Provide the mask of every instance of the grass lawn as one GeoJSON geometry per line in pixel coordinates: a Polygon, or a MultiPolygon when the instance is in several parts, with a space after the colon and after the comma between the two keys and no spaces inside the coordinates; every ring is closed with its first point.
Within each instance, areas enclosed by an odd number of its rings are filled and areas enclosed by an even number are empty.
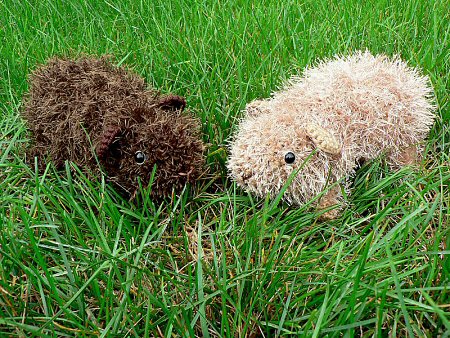
{"type": "Polygon", "coordinates": [[[449,156],[450,134],[450,2],[446,0],[362,1],[356,0],[252,1],[150,0],[116,1],[0,0],[0,336],[72,336],[131,337],[156,336],[246,337],[305,336],[449,337],[450,333],[450,163],[449,156]],[[358,171],[347,206],[339,219],[321,223],[316,212],[307,206],[294,209],[276,201],[256,199],[236,187],[226,176],[227,141],[248,101],[270,95],[288,77],[324,57],[366,48],[375,53],[397,54],[429,76],[435,89],[438,118],[427,143],[427,154],[420,168],[389,172],[380,159],[367,164],[358,171]],[[208,171],[202,181],[160,204],[154,203],[144,188],[136,201],[130,202],[119,197],[104,181],[91,182],[69,163],[65,172],[56,172],[51,165],[43,175],[22,163],[28,136],[19,114],[23,94],[27,91],[27,74],[52,55],[76,55],[81,53],[113,55],[114,62],[127,65],[163,92],[175,92],[186,97],[190,111],[201,118],[207,150],[208,171]]]}

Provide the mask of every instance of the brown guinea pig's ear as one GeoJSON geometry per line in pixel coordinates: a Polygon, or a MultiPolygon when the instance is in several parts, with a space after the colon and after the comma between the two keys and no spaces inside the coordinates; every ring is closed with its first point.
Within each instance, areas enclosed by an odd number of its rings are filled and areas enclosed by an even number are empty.
{"type": "Polygon", "coordinates": [[[170,110],[174,111],[179,110],[183,110],[186,106],[186,101],[184,97],[176,95],[168,95],[161,98],[158,104],[159,107],[164,110],[170,110]]]}
{"type": "Polygon", "coordinates": [[[97,157],[101,160],[105,158],[107,154],[109,149],[115,138],[115,137],[119,135],[122,129],[118,126],[114,125],[112,126],[108,126],[104,129],[98,145],[97,146],[96,151],[97,157]]]}
{"type": "Polygon", "coordinates": [[[309,123],[305,128],[307,135],[312,141],[318,149],[329,154],[336,155],[340,154],[341,149],[341,145],[337,139],[333,135],[331,132],[314,123],[309,123]]]}

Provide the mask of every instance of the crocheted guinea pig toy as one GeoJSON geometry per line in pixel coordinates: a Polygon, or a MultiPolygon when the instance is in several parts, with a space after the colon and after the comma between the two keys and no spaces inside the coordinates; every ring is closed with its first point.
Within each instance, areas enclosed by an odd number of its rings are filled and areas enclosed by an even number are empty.
{"type": "Polygon", "coordinates": [[[157,166],[152,192],[154,196],[163,196],[198,178],[202,170],[204,146],[201,139],[199,121],[189,115],[182,112],[186,105],[185,98],[174,95],[161,96],[157,91],[148,88],[141,77],[111,63],[108,58],[83,56],[76,60],[55,58],[33,72],[30,78],[30,89],[25,98],[22,114],[31,132],[31,146],[28,151],[28,162],[32,163],[37,155],[41,169],[45,159],[49,159],[60,169],[66,160],[76,163],[83,171],[97,175],[102,171],[107,175],[109,181],[120,187],[119,191],[131,196],[137,191],[139,176],[144,187],[149,183],[154,165],[157,166]]]}
{"type": "MultiPolygon", "coordinates": [[[[414,163],[418,160],[423,149],[423,141],[434,121],[433,106],[430,101],[433,93],[427,77],[420,75],[416,69],[410,68],[398,58],[391,59],[382,55],[373,56],[368,52],[359,52],[346,57],[339,57],[319,63],[316,67],[305,70],[302,77],[293,77],[284,88],[267,100],[257,100],[247,105],[246,114],[232,140],[228,165],[230,176],[241,186],[259,196],[276,196],[294,171],[299,170],[282,197],[289,203],[300,205],[314,197],[330,184],[352,175],[359,161],[373,159],[382,154],[386,155],[387,164],[393,169],[414,163]]],[[[340,186],[336,186],[323,195],[319,203],[319,208],[325,208],[339,203],[342,198],[340,186]]],[[[335,209],[326,214],[324,218],[334,218],[340,213],[335,209]]]]}

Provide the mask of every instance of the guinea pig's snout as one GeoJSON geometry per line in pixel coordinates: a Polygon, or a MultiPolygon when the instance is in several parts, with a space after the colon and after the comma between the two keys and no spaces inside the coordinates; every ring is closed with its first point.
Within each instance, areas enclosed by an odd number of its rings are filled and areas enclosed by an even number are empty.
{"type": "Polygon", "coordinates": [[[253,175],[252,169],[250,168],[244,168],[239,174],[240,181],[243,183],[244,183],[250,179],[253,175]]]}
{"type": "Polygon", "coordinates": [[[248,180],[252,175],[248,173],[244,173],[246,174],[241,175],[241,179],[244,181],[248,180]]]}

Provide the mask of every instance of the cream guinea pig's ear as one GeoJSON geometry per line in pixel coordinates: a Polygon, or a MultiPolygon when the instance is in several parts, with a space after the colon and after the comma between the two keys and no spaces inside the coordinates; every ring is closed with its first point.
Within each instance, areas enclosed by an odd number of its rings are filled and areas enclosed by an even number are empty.
{"type": "Polygon", "coordinates": [[[312,141],[318,149],[324,152],[334,155],[338,155],[341,150],[341,145],[337,139],[332,134],[332,133],[318,125],[313,123],[308,123],[305,128],[307,135],[312,141]]]}
{"type": "Polygon", "coordinates": [[[269,112],[267,108],[265,107],[266,103],[266,101],[262,100],[256,100],[251,102],[246,105],[246,115],[252,117],[256,117],[264,113],[268,113],[269,112]]]}

